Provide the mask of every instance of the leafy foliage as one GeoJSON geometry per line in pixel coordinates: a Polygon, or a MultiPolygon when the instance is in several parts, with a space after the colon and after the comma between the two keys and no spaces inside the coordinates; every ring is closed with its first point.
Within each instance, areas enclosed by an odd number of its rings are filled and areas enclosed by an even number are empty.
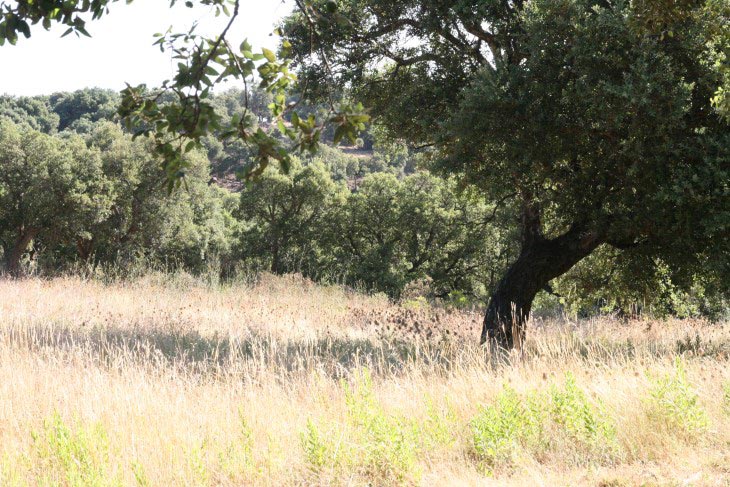
{"type": "Polygon", "coordinates": [[[479,413],[471,422],[473,452],[487,469],[511,466],[524,451],[539,457],[559,449],[564,453],[574,450],[577,455],[600,461],[610,459],[618,450],[614,423],[601,404],[589,401],[582,389],[578,387],[573,376],[568,373],[562,387],[553,386],[546,392],[532,391],[523,397],[507,387],[499,394],[492,405],[482,407],[479,413]]]}
{"type": "Polygon", "coordinates": [[[110,212],[110,200],[106,183],[102,175],[102,166],[99,152],[87,148],[83,141],[76,137],[63,140],[29,130],[23,131],[10,122],[0,121],[0,224],[0,235],[8,268],[12,272],[18,272],[19,260],[30,242],[38,237],[51,244],[73,237],[86,226],[104,219],[110,212]]]}
{"type": "Polygon", "coordinates": [[[326,231],[333,206],[345,197],[343,187],[335,184],[323,166],[314,164],[303,167],[296,160],[288,175],[274,168],[264,172],[255,184],[248,185],[242,192],[238,214],[244,223],[241,239],[242,253],[248,259],[259,259],[270,262],[269,271],[276,273],[298,270],[314,276],[328,265],[329,236],[326,231]]]}
{"type": "Polygon", "coordinates": [[[55,133],[59,127],[60,117],[51,108],[46,97],[20,97],[16,98],[6,95],[0,96],[0,118],[4,118],[8,119],[14,123],[20,125],[49,134],[55,133]]]}
{"type": "MultiPolygon", "coordinates": [[[[290,62],[287,58],[290,46],[284,41],[279,54],[265,48],[258,52],[245,40],[238,46],[232,46],[227,36],[240,12],[240,0],[199,0],[198,3],[228,17],[228,21],[217,35],[209,37],[196,33],[196,23],[186,32],[167,32],[155,34],[155,45],[178,61],[176,74],[171,80],[165,80],[159,88],[150,90],[145,85],[129,86],[123,91],[119,114],[136,135],[151,135],[154,141],[153,150],[162,159],[167,175],[168,191],[180,184],[188,168],[185,154],[196,148],[201,148],[204,137],[213,136],[222,141],[235,137],[252,147],[254,156],[246,170],[246,175],[259,175],[273,159],[286,170],[290,162],[288,149],[273,131],[256,125],[249,115],[248,98],[243,110],[233,114],[225,124],[210,100],[212,86],[232,78],[242,84],[245,93],[256,78],[260,88],[271,94],[270,113],[278,131],[292,140],[294,150],[316,150],[323,126],[312,117],[300,118],[287,101],[285,92],[297,78],[289,69],[290,62]],[[286,124],[283,115],[291,111],[290,124],[286,124]]],[[[31,26],[40,23],[46,31],[55,22],[69,27],[64,34],[74,33],[87,36],[85,15],[91,14],[92,21],[107,13],[113,0],[82,1],[78,0],[50,0],[41,2],[23,1],[2,5],[3,14],[0,18],[0,44],[17,42],[19,32],[27,38],[31,36],[31,26]]],[[[341,103],[337,108],[333,104],[325,122],[335,127],[335,142],[345,137],[353,141],[368,119],[360,104],[341,103]]],[[[185,5],[192,8],[194,2],[186,0],[185,5]]],[[[178,2],[171,0],[170,7],[178,2]]],[[[67,125],[64,118],[62,128],[67,125]]]]}
{"type": "Polygon", "coordinates": [[[503,325],[513,322],[512,307],[518,324],[528,317],[536,293],[598,249],[606,246],[633,253],[670,270],[672,285],[687,291],[699,273],[728,288],[728,191],[728,124],[712,103],[726,76],[727,10],[714,1],[666,2],[615,2],[599,4],[579,0],[502,3],[359,0],[348,2],[308,2],[283,23],[283,30],[301,70],[302,83],[348,89],[393,137],[404,139],[411,145],[428,149],[433,166],[479,189],[490,203],[500,203],[516,214],[521,249],[492,296],[482,339],[497,338],[505,347],[513,344],[503,325]],[[310,16],[317,20],[315,37],[301,27],[310,16]]]}
{"type": "Polygon", "coordinates": [[[32,433],[35,454],[39,460],[38,466],[38,478],[43,479],[43,483],[77,486],[95,485],[104,486],[119,486],[123,484],[110,468],[110,441],[101,425],[73,428],[66,424],[57,413],[46,419],[42,431],[32,433]]]}
{"type": "Polygon", "coordinates": [[[484,296],[493,283],[495,266],[504,265],[504,257],[498,253],[509,251],[510,237],[484,232],[491,224],[484,205],[473,194],[458,194],[453,186],[425,172],[416,173],[400,180],[391,174],[377,173],[367,175],[352,192],[333,182],[328,171],[318,162],[301,167],[296,161],[288,174],[267,169],[255,183],[242,190],[239,214],[241,221],[241,256],[256,266],[275,272],[299,272],[318,279],[343,281],[398,297],[408,284],[423,279],[430,280],[430,296],[445,298],[455,290],[473,297],[484,296]]]}
{"type": "Polygon", "coordinates": [[[83,127],[89,127],[95,122],[102,120],[110,120],[114,118],[120,100],[118,94],[114,91],[95,88],[89,88],[69,93],[55,93],[49,97],[50,105],[59,118],[58,130],[63,130],[70,128],[77,132],[86,132],[83,127]]]}
{"type": "Polygon", "coordinates": [[[685,370],[681,361],[678,357],[675,362],[674,373],[656,377],[647,402],[648,415],[656,419],[666,427],[679,430],[691,436],[704,431],[708,426],[708,416],[700,404],[696,393],[687,379],[685,370]]]}
{"type": "Polygon", "coordinates": [[[74,255],[83,260],[95,259],[122,264],[144,256],[162,256],[170,262],[180,261],[192,268],[200,268],[213,253],[225,252],[230,239],[228,218],[219,189],[208,187],[208,162],[198,154],[189,154],[191,171],[186,190],[176,201],[168,199],[161,189],[164,178],[157,161],[151,156],[149,144],[133,141],[116,126],[107,122],[97,124],[85,141],[76,135],[60,138],[46,135],[3,121],[0,125],[0,240],[7,268],[11,273],[19,273],[22,258],[29,249],[32,257],[55,259],[55,266],[73,260],[74,255]]]}

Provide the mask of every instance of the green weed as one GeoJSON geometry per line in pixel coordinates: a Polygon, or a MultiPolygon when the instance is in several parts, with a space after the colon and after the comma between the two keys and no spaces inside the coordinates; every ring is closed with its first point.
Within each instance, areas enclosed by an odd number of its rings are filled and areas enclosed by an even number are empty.
{"type": "Polygon", "coordinates": [[[413,425],[414,430],[414,434],[419,440],[419,444],[421,449],[428,451],[441,447],[446,448],[450,448],[455,444],[456,440],[454,433],[460,427],[456,413],[448,404],[442,408],[437,407],[431,399],[427,399],[426,404],[426,417],[423,423],[413,425]]]}
{"type": "Polygon", "coordinates": [[[22,481],[17,465],[21,458],[11,458],[5,454],[0,462],[0,486],[6,487],[19,487],[27,484],[22,481]]]}
{"type": "Polygon", "coordinates": [[[335,465],[338,463],[330,441],[325,440],[313,422],[308,419],[306,427],[306,432],[302,433],[300,437],[306,460],[309,465],[317,472],[328,465],[335,465]]]}
{"type": "Polygon", "coordinates": [[[491,405],[482,407],[479,414],[471,421],[473,450],[483,469],[488,473],[493,467],[510,467],[522,453],[527,453],[539,457],[547,453],[560,451],[563,455],[567,445],[582,459],[600,459],[613,454],[618,447],[614,427],[602,405],[590,402],[583,391],[577,386],[572,374],[566,374],[566,381],[562,387],[552,386],[547,392],[533,391],[522,397],[506,386],[491,405]]]}
{"type": "Polygon", "coordinates": [[[371,376],[368,370],[364,369],[357,376],[352,386],[345,384],[345,399],[348,410],[348,419],[356,433],[357,441],[355,446],[360,458],[360,465],[369,476],[400,482],[415,474],[417,445],[407,422],[401,418],[386,414],[375,398],[371,376]]]}
{"type": "Polygon", "coordinates": [[[37,478],[43,479],[43,483],[55,485],[80,486],[113,486],[122,485],[120,478],[111,474],[109,440],[106,432],[100,424],[89,427],[83,426],[72,428],[66,424],[58,414],[54,415],[45,421],[41,432],[32,432],[33,447],[36,458],[37,478]]]}
{"type": "Polygon", "coordinates": [[[551,414],[554,421],[561,426],[575,439],[593,447],[610,449],[615,446],[616,438],[615,425],[606,418],[609,418],[601,402],[594,404],[589,402],[583,390],[578,387],[572,374],[567,372],[565,384],[562,389],[553,386],[550,390],[550,398],[551,414]]]}
{"type": "Polygon", "coordinates": [[[522,449],[522,445],[538,443],[543,431],[542,411],[538,408],[533,407],[535,403],[522,399],[512,388],[506,387],[497,397],[494,404],[482,407],[479,413],[471,422],[473,447],[477,457],[487,471],[492,467],[511,464],[516,454],[522,449]]]}
{"type": "Polygon", "coordinates": [[[136,482],[138,486],[143,487],[149,487],[150,483],[147,476],[143,466],[137,461],[133,461],[131,466],[134,477],[136,482]]]}
{"type": "Polygon", "coordinates": [[[189,466],[193,473],[196,485],[204,486],[210,484],[210,473],[208,469],[206,459],[207,441],[203,440],[200,445],[192,448],[189,452],[189,466]]]}
{"type": "Polygon", "coordinates": [[[709,422],[707,414],[699,403],[697,394],[687,380],[685,370],[681,360],[677,357],[673,373],[660,376],[654,379],[649,393],[649,397],[646,401],[647,413],[650,418],[664,424],[668,430],[680,430],[686,434],[693,435],[703,432],[707,429],[709,422]]]}
{"type": "Polygon", "coordinates": [[[253,472],[255,464],[254,459],[254,445],[253,432],[241,411],[239,411],[239,417],[240,429],[239,438],[235,441],[228,443],[225,448],[218,452],[218,461],[222,471],[231,479],[236,479],[243,475],[247,475],[253,472]]]}
{"type": "Polygon", "coordinates": [[[311,469],[317,472],[327,469],[335,473],[345,467],[358,473],[371,480],[388,483],[406,483],[418,477],[417,458],[418,447],[417,440],[417,428],[403,418],[386,413],[375,398],[370,373],[366,369],[358,373],[352,384],[343,383],[347,413],[346,424],[319,425],[310,420],[300,438],[305,457],[311,469]]]}

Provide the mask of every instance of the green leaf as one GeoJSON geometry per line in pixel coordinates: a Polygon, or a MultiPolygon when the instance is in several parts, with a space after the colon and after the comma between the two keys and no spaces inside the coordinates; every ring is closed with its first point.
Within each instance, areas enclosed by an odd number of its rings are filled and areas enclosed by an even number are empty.
{"type": "Polygon", "coordinates": [[[339,126],[335,131],[333,138],[333,141],[335,145],[339,143],[343,138],[346,134],[347,129],[343,126],[339,126]]]}
{"type": "Polygon", "coordinates": [[[276,61],[276,57],[275,53],[271,50],[266,48],[262,48],[262,52],[264,57],[270,62],[272,62],[272,63],[276,61]]]}

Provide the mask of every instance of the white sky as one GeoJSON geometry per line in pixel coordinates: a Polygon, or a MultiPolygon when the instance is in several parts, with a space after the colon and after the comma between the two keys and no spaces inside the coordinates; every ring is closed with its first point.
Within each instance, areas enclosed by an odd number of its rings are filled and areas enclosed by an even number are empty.
{"type": "MultiPolygon", "coordinates": [[[[186,8],[181,0],[171,10],[168,0],[136,0],[128,5],[123,1],[111,4],[110,13],[99,20],[87,22],[87,30],[92,37],[77,37],[73,34],[60,38],[66,27],[54,25],[47,33],[40,24],[31,27],[31,38],[25,39],[21,34],[15,47],[7,43],[0,48],[0,94],[23,95],[49,94],[58,91],[71,91],[86,87],[98,87],[122,90],[126,81],[133,85],[144,83],[153,86],[172,76],[176,62],[172,63],[169,55],[161,53],[157,46],[152,46],[154,32],[164,32],[171,24],[174,32],[186,32],[195,20],[199,21],[198,33],[212,33],[220,31],[229,18],[222,15],[216,19],[213,11],[204,7],[186,8]]],[[[228,35],[235,47],[246,37],[256,50],[262,47],[275,48],[278,42],[276,36],[270,36],[277,21],[292,10],[292,0],[241,0],[240,14],[228,35]]]]}

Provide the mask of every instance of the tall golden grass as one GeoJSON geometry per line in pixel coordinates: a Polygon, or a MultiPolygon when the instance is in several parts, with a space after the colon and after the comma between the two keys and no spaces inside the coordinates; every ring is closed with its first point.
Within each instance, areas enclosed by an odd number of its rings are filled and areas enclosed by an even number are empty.
{"type": "Polygon", "coordinates": [[[384,299],[316,285],[297,277],[264,277],[256,283],[213,287],[179,276],[153,275],[133,281],[108,284],[76,278],[0,280],[0,485],[551,485],[730,485],[730,332],[727,324],[678,321],[629,323],[606,319],[579,322],[536,322],[531,324],[522,355],[491,355],[477,345],[479,313],[432,309],[422,303],[395,305],[384,299]]]}

